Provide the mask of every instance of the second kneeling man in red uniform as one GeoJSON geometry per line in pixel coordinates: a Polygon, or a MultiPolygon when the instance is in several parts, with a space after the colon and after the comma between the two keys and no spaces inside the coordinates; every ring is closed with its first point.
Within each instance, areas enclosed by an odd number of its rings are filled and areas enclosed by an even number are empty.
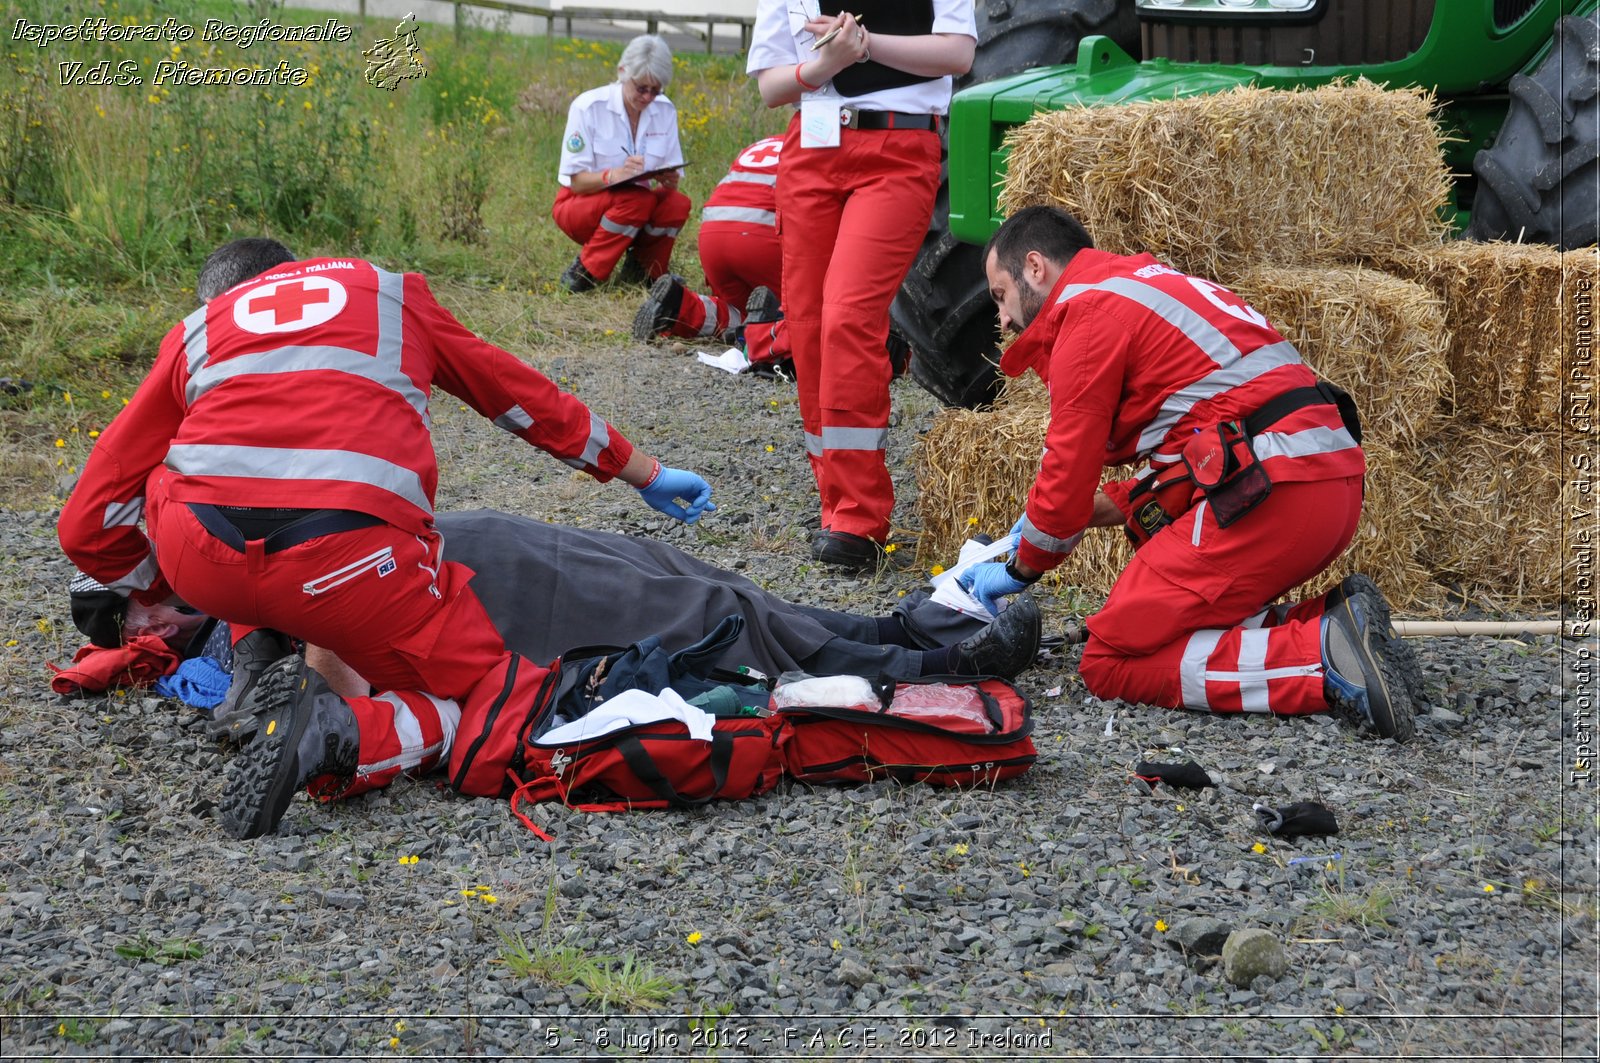
{"type": "Polygon", "coordinates": [[[1353,406],[1343,392],[1320,380],[1260,313],[1218,283],[1181,273],[1147,255],[1121,256],[1098,252],[1077,220],[1058,208],[1033,206],[1007,219],[990,241],[984,260],[1003,328],[1020,333],[1000,362],[1008,376],[1034,369],[1050,390],[1050,420],[1043,463],[1016,528],[1021,538],[1012,562],[978,565],[961,579],[985,603],[1021,590],[1062,561],[1089,527],[1126,527],[1138,548],[1101,611],[1090,617],[1080,671],[1089,691],[1098,697],[1209,711],[1303,714],[1332,710],[1401,742],[1412,737],[1414,659],[1389,630],[1389,606],[1369,578],[1353,575],[1326,595],[1272,608],[1275,599],[1326,570],[1352,541],[1361,512],[1365,463],[1353,406]],[[1134,478],[1099,484],[1101,466],[1143,462],[1134,478]]]}

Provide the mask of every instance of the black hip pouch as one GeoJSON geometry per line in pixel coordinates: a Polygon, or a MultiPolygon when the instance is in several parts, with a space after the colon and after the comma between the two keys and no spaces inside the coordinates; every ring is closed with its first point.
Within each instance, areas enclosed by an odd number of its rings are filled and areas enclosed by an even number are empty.
{"type": "Polygon", "coordinates": [[[1256,455],[1251,438],[1239,422],[1223,422],[1200,431],[1183,447],[1182,460],[1196,486],[1205,497],[1219,527],[1228,527],[1264,501],[1271,491],[1271,479],[1256,455]]]}

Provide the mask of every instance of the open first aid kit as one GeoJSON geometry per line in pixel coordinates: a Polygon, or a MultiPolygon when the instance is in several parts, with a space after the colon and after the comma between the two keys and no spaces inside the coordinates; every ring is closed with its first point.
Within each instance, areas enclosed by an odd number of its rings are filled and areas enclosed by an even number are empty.
{"type": "Polygon", "coordinates": [[[1035,762],[1030,702],[1014,685],[997,678],[945,677],[870,682],[860,677],[763,676],[723,671],[712,664],[739,637],[744,621],[737,616],[727,618],[699,644],[668,654],[654,636],[619,651],[578,650],[557,660],[524,724],[508,781],[514,813],[535,833],[548,838],[521,809],[525,802],[558,801],[570,807],[599,812],[691,806],[767,793],[785,775],[805,782],[847,784],[886,778],[948,786],[985,786],[1019,775],[1035,762]]]}

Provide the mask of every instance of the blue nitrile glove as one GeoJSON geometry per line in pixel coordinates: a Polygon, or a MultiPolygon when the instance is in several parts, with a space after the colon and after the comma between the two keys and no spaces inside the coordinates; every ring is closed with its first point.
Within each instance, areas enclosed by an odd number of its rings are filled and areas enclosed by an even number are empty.
{"type": "Polygon", "coordinates": [[[1016,520],[1007,534],[1011,536],[1020,536],[1023,530],[1023,525],[1027,518],[1025,510],[1016,520]]]}
{"type": "Polygon", "coordinates": [[[1012,576],[1003,562],[988,562],[971,567],[957,577],[958,585],[971,594],[992,614],[998,615],[998,599],[1026,590],[1029,584],[1012,576]]]}
{"type": "Polygon", "coordinates": [[[663,466],[649,482],[637,488],[646,503],[657,511],[690,524],[695,523],[704,512],[714,511],[716,507],[711,501],[712,487],[696,473],[663,466]]]}

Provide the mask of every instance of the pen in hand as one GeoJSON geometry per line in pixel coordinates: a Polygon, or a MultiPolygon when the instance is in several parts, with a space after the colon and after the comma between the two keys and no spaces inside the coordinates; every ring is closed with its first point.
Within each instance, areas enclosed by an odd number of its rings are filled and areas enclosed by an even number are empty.
{"type": "MultiPolygon", "coordinates": [[[[824,46],[835,38],[843,27],[841,23],[833,29],[820,38],[816,39],[810,46],[810,50],[815,51],[824,46]]],[[[862,16],[858,15],[856,17],[858,25],[863,25],[862,16]]]]}

